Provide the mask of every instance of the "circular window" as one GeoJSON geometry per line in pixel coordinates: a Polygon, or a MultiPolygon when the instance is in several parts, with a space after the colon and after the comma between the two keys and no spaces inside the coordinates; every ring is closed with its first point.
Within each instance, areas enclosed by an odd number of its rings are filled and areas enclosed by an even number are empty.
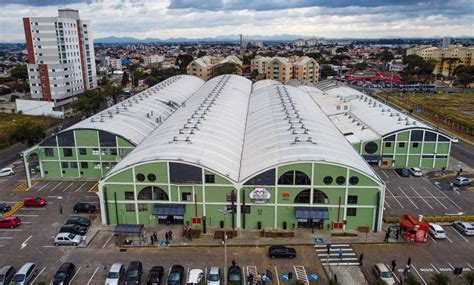
{"type": "Polygon", "coordinates": [[[355,176],[351,176],[353,177],[350,177],[349,182],[351,185],[354,185],[358,184],[359,180],[359,178],[355,176]]]}
{"type": "Polygon", "coordinates": [[[340,185],[344,184],[346,180],[344,176],[339,176],[336,178],[336,182],[339,186],[340,185]]]}
{"type": "Polygon", "coordinates": [[[140,182],[142,182],[146,179],[145,178],[144,174],[139,173],[139,174],[136,175],[136,180],[140,182]]]}
{"type": "Polygon", "coordinates": [[[378,145],[376,143],[372,142],[368,142],[365,146],[365,148],[364,148],[366,153],[370,154],[374,154],[378,149],[378,145]]]}
{"type": "Polygon", "coordinates": [[[324,184],[328,185],[332,183],[333,182],[333,178],[330,176],[325,176],[323,179],[324,184]]]}
{"type": "Polygon", "coordinates": [[[151,173],[147,175],[147,177],[148,181],[152,182],[156,181],[156,175],[151,173]]]}

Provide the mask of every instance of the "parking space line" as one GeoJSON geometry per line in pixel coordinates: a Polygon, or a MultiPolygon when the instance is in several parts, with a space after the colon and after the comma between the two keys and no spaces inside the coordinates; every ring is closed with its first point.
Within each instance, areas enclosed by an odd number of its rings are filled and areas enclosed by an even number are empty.
{"type": "Polygon", "coordinates": [[[0,232],[20,232],[24,230],[21,229],[0,229],[0,232]]]}
{"type": "Polygon", "coordinates": [[[113,236],[113,235],[112,233],[105,243],[102,248],[104,249],[107,245],[113,236]]]}
{"type": "Polygon", "coordinates": [[[79,192],[86,183],[87,185],[87,182],[84,182],[79,188],[75,190],[75,192],[79,192]]]}
{"type": "Polygon", "coordinates": [[[57,187],[63,183],[64,182],[61,182],[59,183],[53,187],[50,191],[53,192],[57,187]]]}
{"type": "Polygon", "coordinates": [[[78,274],[81,269],[81,267],[79,267],[71,279],[70,279],[69,283],[70,285],[78,274]]]}
{"type": "Polygon", "coordinates": [[[51,183],[51,181],[48,182],[40,188],[37,190],[39,192],[51,183]]]}
{"type": "Polygon", "coordinates": [[[440,273],[440,271],[432,264],[430,264],[434,270],[438,273],[440,273]]]}
{"type": "Polygon", "coordinates": [[[412,201],[408,195],[406,195],[406,193],[402,190],[400,186],[398,186],[398,188],[406,197],[413,205],[416,209],[419,209],[417,205],[412,201]]]}
{"type": "Polygon", "coordinates": [[[36,214],[16,214],[13,216],[22,217],[37,217],[40,215],[36,214]]]}
{"type": "Polygon", "coordinates": [[[452,231],[456,232],[456,234],[457,234],[463,239],[467,242],[469,243],[469,240],[466,238],[453,227],[449,227],[453,230],[452,231]]]}
{"type": "Polygon", "coordinates": [[[474,270],[474,266],[473,268],[469,263],[466,263],[470,269],[474,270]]]}
{"type": "Polygon", "coordinates": [[[393,171],[400,179],[401,177],[394,169],[393,171]]]}
{"type": "Polygon", "coordinates": [[[435,243],[437,243],[435,239],[430,235],[432,234],[428,234],[429,238],[435,243]]]}
{"type": "Polygon", "coordinates": [[[438,191],[449,200],[457,207],[462,210],[462,207],[461,207],[455,203],[452,199],[445,194],[442,190],[438,189],[436,190],[438,191]]]}
{"type": "Polygon", "coordinates": [[[71,182],[67,187],[62,190],[62,192],[64,192],[75,183],[73,182],[71,182]]]}
{"type": "Polygon", "coordinates": [[[429,208],[433,209],[433,208],[420,194],[415,190],[413,186],[410,186],[410,187],[419,197],[420,198],[424,201],[429,208]]]}
{"type": "Polygon", "coordinates": [[[90,278],[87,283],[87,285],[90,285],[91,282],[94,277],[99,269],[100,265],[99,264],[90,278]]]}
{"type": "Polygon", "coordinates": [[[391,207],[387,201],[385,199],[384,203],[388,208],[392,208],[391,207]]]}
{"type": "Polygon", "coordinates": [[[453,242],[446,234],[446,238],[450,243],[454,243],[453,242]]]}
{"type": "Polygon", "coordinates": [[[280,281],[279,278],[280,280],[279,276],[278,271],[276,266],[274,266],[275,270],[275,276],[277,281],[277,285],[280,285],[280,281]]]}
{"type": "Polygon", "coordinates": [[[389,189],[387,186],[386,189],[389,193],[395,200],[400,206],[402,209],[404,208],[402,204],[400,202],[393,194],[389,189]]]}
{"type": "Polygon", "coordinates": [[[48,266],[45,266],[36,276],[32,281],[31,283],[32,283],[33,285],[36,280],[42,273],[46,268],[48,266]]]}
{"type": "MultiPolygon", "coordinates": [[[[392,274],[395,279],[396,279],[399,284],[400,282],[400,281],[398,277],[399,276],[397,276],[395,271],[392,271],[393,274],[392,274]]],[[[392,268],[387,264],[384,265],[388,268],[392,268]]]]}
{"type": "MultiPolygon", "coordinates": [[[[427,188],[423,186],[422,188],[428,193],[430,193],[428,194],[432,196],[431,197],[435,199],[441,206],[447,210],[447,207],[438,199],[438,197],[434,196],[433,193],[430,192],[427,188]]],[[[440,197],[439,198],[443,198],[444,197],[440,197]]]]}
{"type": "Polygon", "coordinates": [[[0,237],[0,239],[13,239],[13,237],[0,237]]]}
{"type": "Polygon", "coordinates": [[[427,285],[427,283],[423,277],[422,277],[414,265],[412,263],[412,266],[415,271],[420,278],[423,282],[425,285],[427,285]]]}
{"type": "Polygon", "coordinates": [[[381,171],[382,174],[388,179],[389,179],[389,176],[384,172],[386,171],[381,171]]]}

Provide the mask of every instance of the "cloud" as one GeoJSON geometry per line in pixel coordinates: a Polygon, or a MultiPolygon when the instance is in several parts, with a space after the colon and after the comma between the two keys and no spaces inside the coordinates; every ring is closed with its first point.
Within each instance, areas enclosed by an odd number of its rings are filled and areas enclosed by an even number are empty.
{"type": "Polygon", "coordinates": [[[86,1],[82,0],[7,0],[0,0],[0,3],[3,7],[3,5],[12,4],[24,5],[33,6],[50,6],[63,5],[61,6],[77,3],[89,3],[92,1],[90,0],[86,1]]]}

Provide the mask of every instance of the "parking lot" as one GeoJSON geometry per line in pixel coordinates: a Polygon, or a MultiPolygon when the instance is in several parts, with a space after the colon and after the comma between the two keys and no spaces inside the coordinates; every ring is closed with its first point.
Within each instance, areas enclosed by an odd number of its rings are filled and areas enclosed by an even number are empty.
{"type": "Polygon", "coordinates": [[[471,202],[474,201],[474,191],[470,190],[449,190],[449,182],[450,178],[439,180],[430,180],[424,177],[401,177],[393,170],[377,170],[378,174],[386,183],[385,205],[384,216],[389,217],[398,217],[406,213],[416,216],[420,214],[429,216],[450,215],[458,215],[460,212],[463,215],[474,215],[474,209],[471,202]]]}

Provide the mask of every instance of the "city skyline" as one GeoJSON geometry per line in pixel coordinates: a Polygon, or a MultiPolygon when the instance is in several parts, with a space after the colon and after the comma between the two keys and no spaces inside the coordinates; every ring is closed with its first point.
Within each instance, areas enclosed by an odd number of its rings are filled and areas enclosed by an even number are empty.
{"type": "Polygon", "coordinates": [[[179,0],[161,1],[138,0],[132,1],[82,1],[78,0],[58,1],[42,1],[2,0],[3,9],[0,13],[0,38],[2,42],[24,42],[24,35],[22,31],[22,16],[54,16],[58,8],[66,8],[78,9],[81,16],[92,21],[94,38],[111,37],[158,38],[162,39],[175,38],[202,38],[235,35],[241,33],[250,38],[254,36],[270,36],[286,34],[307,37],[348,38],[427,37],[451,36],[455,37],[472,36],[474,15],[467,7],[472,4],[465,0],[443,1],[393,1],[389,3],[363,0],[353,1],[340,0],[329,3],[322,1],[293,1],[289,4],[285,1],[259,1],[255,3],[248,3],[244,1],[204,1],[200,2],[179,0]]]}

